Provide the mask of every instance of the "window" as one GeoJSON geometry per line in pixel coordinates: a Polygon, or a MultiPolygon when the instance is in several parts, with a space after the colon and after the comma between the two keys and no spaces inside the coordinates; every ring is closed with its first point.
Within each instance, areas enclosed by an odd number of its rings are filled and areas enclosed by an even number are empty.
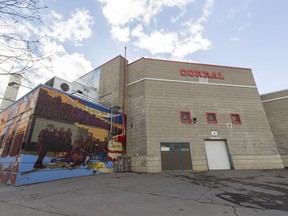
{"type": "Polygon", "coordinates": [[[182,112],[181,110],[180,115],[180,119],[182,123],[191,123],[191,119],[190,112],[182,112]]]}
{"type": "Polygon", "coordinates": [[[206,113],[207,122],[210,124],[217,124],[217,122],[216,113],[206,113]]]}
{"type": "Polygon", "coordinates": [[[241,122],[240,115],[238,114],[230,114],[231,120],[233,124],[241,124],[241,122]]]}

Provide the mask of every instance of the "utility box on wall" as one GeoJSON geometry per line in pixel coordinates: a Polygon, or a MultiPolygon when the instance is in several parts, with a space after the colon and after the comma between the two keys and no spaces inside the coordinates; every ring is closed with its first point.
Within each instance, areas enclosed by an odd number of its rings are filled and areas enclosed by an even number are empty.
{"type": "Polygon", "coordinates": [[[117,172],[124,172],[131,171],[131,157],[129,157],[124,155],[119,157],[118,156],[117,172]]]}

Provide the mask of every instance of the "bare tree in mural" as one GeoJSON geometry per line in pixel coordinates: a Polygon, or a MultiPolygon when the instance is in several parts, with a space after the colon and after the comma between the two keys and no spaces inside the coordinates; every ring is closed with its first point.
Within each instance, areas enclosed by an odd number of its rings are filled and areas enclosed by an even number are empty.
{"type": "Polygon", "coordinates": [[[25,32],[27,26],[32,26],[41,24],[40,11],[47,7],[41,5],[39,0],[0,0],[0,75],[6,75],[19,74],[28,81],[27,73],[32,72],[42,67],[47,67],[40,62],[48,56],[42,56],[39,50],[39,46],[40,42],[38,36],[27,31],[25,32]]]}

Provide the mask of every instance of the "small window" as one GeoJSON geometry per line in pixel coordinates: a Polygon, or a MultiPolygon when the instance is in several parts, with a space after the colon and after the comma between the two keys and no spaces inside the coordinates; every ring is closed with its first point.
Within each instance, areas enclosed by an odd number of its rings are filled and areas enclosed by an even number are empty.
{"type": "Polygon", "coordinates": [[[209,124],[216,124],[217,122],[216,113],[206,113],[207,121],[209,124]]]}
{"type": "Polygon", "coordinates": [[[240,115],[238,114],[230,114],[231,120],[233,124],[241,124],[241,122],[240,115]]]}
{"type": "Polygon", "coordinates": [[[190,112],[180,112],[180,119],[182,123],[191,123],[191,117],[190,112]]]}

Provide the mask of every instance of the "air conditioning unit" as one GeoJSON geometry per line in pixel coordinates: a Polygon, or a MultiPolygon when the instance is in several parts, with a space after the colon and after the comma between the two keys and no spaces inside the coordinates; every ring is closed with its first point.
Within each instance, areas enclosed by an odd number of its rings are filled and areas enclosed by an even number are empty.
{"type": "Polygon", "coordinates": [[[70,82],[56,76],[46,82],[45,85],[47,85],[54,88],[64,92],[67,93],[72,94],[91,101],[95,102],[99,102],[99,92],[94,88],[85,84],[77,82],[70,82]]]}
{"type": "Polygon", "coordinates": [[[73,92],[73,84],[69,82],[68,81],[58,77],[53,77],[53,78],[49,80],[44,84],[50,86],[54,88],[70,94],[73,92]]]}

